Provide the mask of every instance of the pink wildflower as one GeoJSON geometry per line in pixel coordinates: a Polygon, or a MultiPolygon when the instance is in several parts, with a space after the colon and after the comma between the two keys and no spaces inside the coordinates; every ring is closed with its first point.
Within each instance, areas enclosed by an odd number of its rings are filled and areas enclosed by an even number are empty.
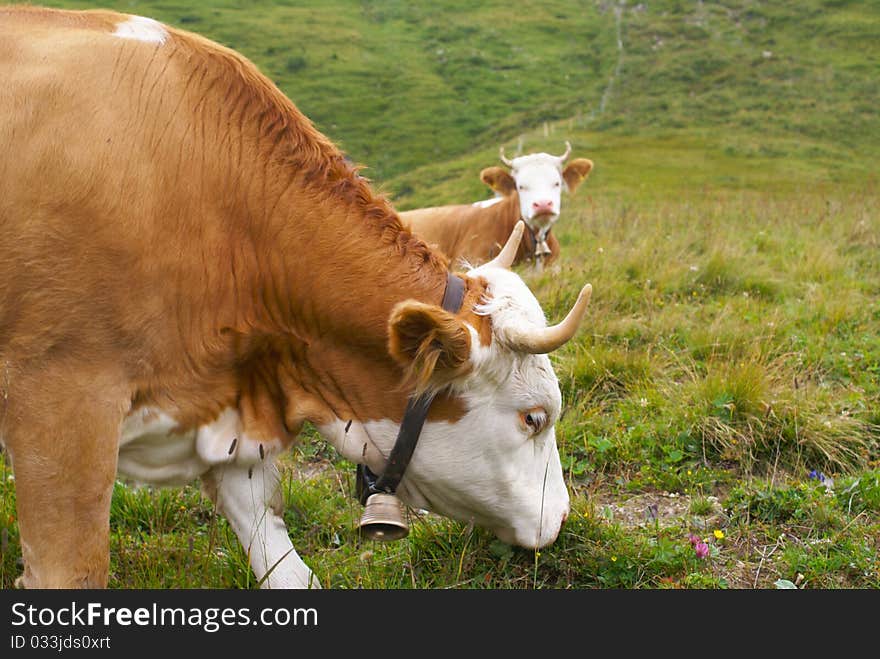
{"type": "Polygon", "coordinates": [[[701,539],[696,535],[692,533],[688,535],[688,540],[692,546],[696,546],[697,544],[701,542],[701,539]]]}
{"type": "Polygon", "coordinates": [[[695,548],[696,556],[701,559],[707,557],[709,553],[709,547],[706,543],[701,541],[696,544],[694,548],[695,548]]]}

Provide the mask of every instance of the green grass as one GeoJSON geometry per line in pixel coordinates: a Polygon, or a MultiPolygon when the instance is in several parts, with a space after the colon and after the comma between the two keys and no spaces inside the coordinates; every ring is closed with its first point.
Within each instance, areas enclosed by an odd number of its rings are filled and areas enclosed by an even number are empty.
{"type": "MultiPolygon", "coordinates": [[[[409,538],[389,545],[362,542],[355,530],[360,508],[353,499],[353,469],[310,434],[285,460],[286,520],[295,546],[326,586],[345,588],[771,588],[778,578],[809,588],[879,588],[880,580],[880,221],[876,155],[880,150],[879,9],[867,0],[691,3],[667,0],[627,5],[620,17],[622,56],[617,51],[614,3],[582,2],[551,10],[546,3],[468,5],[449,1],[425,7],[404,3],[165,2],[102,2],[212,36],[250,56],[328,135],[342,145],[401,209],[487,197],[478,171],[497,162],[498,146],[560,152],[565,139],[597,166],[578,194],[566,197],[557,230],[563,251],[557,266],[543,273],[520,269],[551,319],[561,318],[584,281],[593,283],[594,294],[581,335],[552,356],[563,392],[565,413],[556,430],[574,510],[557,543],[537,553],[509,547],[482,530],[433,516],[413,520],[409,538]],[[711,552],[700,560],[687,538],[694,533],[707,542],[711,552]],[[296,479],[302,464],[321,467],[311,479],[296,479]],[[834,478],[831,489],[808,476],[813,470],[834,478]]],[[[134,490],[119,484],[113,498],[111,587],[255,587],[245,556],[227,525],[193,486],[180,490],[134,490]]],[[[4,465],[0,487],[0,586],[9,587],[20,571],[13,479],[4,465]]],[[[49,2],[84,8],[98,3],[49,2]]]]}

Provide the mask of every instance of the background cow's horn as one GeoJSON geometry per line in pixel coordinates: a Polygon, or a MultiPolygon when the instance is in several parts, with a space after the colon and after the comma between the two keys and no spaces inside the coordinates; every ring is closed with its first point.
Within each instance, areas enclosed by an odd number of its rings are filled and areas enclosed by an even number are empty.
{"type": "Polygon", "coordinates": [[[513,167],[512,161],[506,158],[504,154],[504,148],[502,145],[499,152],[500,158],[503,163],[509,167],[513,167]]]}
{"type": "Polygon", "coordinates": [[[560,164],[564,162],[570,154],[571,150],[571,146],[569,141],[565,142],[566,147],[566,151],[562,155],[558,157],[560,164]]]}
{"type": "Polygon", "coordinates": [[[583,318],[591,296],[592,288],[591,284],[586,284],[582,289],[574,305],[564,320],[554,326],[543,328],[532,328],[510,331],[507,336],[507,342],[513,349],[533,354],[544,354],[554,351],[572,338],[576,332],[583,318]]]}
{"type": "Polygon", "coordinates": [[[492,267],[497,267],[507,269],[511,267],[520,244],[525,226],[524,220],[519,220],[513,229],[507,241],[499,254],[485,265],[492,267]]]}

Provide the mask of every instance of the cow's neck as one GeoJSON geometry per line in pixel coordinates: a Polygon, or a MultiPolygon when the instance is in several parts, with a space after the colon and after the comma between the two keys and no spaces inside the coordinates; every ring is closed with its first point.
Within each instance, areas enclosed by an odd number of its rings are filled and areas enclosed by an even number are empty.
{"type": "MultiPolygon", "coordinates": [[[[219,135],[202,161],[211,162],[211,183],[219,193],[189,211],[193,217],[219,218],[198,229],[213,240],[191,241],[181,248],[204,262],[188,268],[206,273],[201,286],[186,289],[178,308],[204,310],[188,352],[198,357],[204,380],[233,368],[253,387],[257,400],[262,390],[272,389],[270,399],[302,392],[303,406],[329,406],[335,414],[392,417],[391,398],[405,403],[406,393],[400,390],[401,371],[387,352],[388,320],[394,304],[409,299],[439,305],[446,287],[447,261],[403,228],[392,206],[372,189],[337,148],[268,81],[228,54],[212,52],[206,55],[192,54],[208,72],[205,93],[242,101],[229,106],[229,126],[247,126],[248,130],[219,135]]],[[[200,100],[193,109],[194,121],[211,127],[218,120],[200,100]]],[[[229,391],[219,397],[218,405],[229,401],[229,391]]],[[[179,369],[188,377],[194,369],[179,369]]],[[[185,317],[187,327],[197,324],[185,317]]]]}
{"type": "Polygon", "coordinates": [[[311,184],[299,180],[289,188],[270,221],[275,226],[253,238],[258,261],[253,271],[259,273],[256,279],[244,284],[256,297],[261,324],[274,332],[287,332],[306,340],[319,338],[363,346],[385,345],[388,316],[393,306],[402,300],[411,299],[439,305],[446,285],[446,262],[400,225],[398,217],[388,202],[378,197],[365,197],[370,193],[366,183],[351,173],[351,180],[332,183],[311,184]]]}
{"type": "MultiPolygon", "coordinates": [[[[363,421],[400,418],[409,392],[401,385],[402,371],[387,352],[388,321],[394,306],[405,299],[440,305],[447,282],[447,263],[401,225],[395,211],[385,199],[376,195],[333,147],[311,173],[305,165],[277,164],[276,177],[296,172],[267,220],[271,228],[252,238],[261,261],[253,271],[260,275],[246,284],[249,290],[240,290],[236,298],[260,301],[250,312],[259,318],[258,331],[277,337],[268,355],[279,364],[279,380],[290,408],[308,401],[302,413],[287,411],[291,428],[299,420],[322,421],[326,416],[363,421]]],[[[454,416],[440,404],[439,413],[454,416]]]]}
{"type": "Polygon", "coordinates": [[[199,198],[190,213],[201,218],[199,228],[207,237],[184,246],[199,258],[213,259],[203,270],[219,275],[217,281],[205,281],[201,293],[222,301],[223,308],[215,310],[216,322],[224,323],[227,334],[272,336],[282,333],[307,341],[316,336],[384,345],[388,314],[395,302],[409,298],[438,304],[445,285],[446,261],[405,229],[388,201],[376,193],[331,141],[319,131],[270,81],[226,51],[202,49],[189,53],[187,66],[204,69],[204,92],[229,115],[218,123],[215,109],[194,93],[191,123],[243,128],[215,135],[200,160],[209,163],[210,184],[217,189],[213,199],[199,198]],[[204,245],[209,237],[222,246],[204,245]]]}

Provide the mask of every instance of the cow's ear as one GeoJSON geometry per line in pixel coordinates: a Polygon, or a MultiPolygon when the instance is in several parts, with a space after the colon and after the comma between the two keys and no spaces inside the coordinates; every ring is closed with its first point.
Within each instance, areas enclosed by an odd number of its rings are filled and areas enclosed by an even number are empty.
{"type": "Polygon", "coordinates": [[[514,192],[516,188],[516,183],[512,176],[500,166],[494,166],[482,170],[480,175],[481,181],[491,188],[494,191],[506,196],[514,192]]]}
{"type": "Polygon", "coordinates": [[[471,335],[465,323],[454,315],[437,306],[424,304],[413,300],[409,300],[396,304],[389,319],[389,351],[392,357],[402,365],[418,391],[440,388],[470,370],[471,335]]]}
{"type": "Polygon", "coordinates": [[[570,193],[574,193],[580,184],[589,174],[593,167],[593,163],[590,159],[578,158],[570,162],[564,169],[562,175],[565,181],[567,189],[570,193]]]}

